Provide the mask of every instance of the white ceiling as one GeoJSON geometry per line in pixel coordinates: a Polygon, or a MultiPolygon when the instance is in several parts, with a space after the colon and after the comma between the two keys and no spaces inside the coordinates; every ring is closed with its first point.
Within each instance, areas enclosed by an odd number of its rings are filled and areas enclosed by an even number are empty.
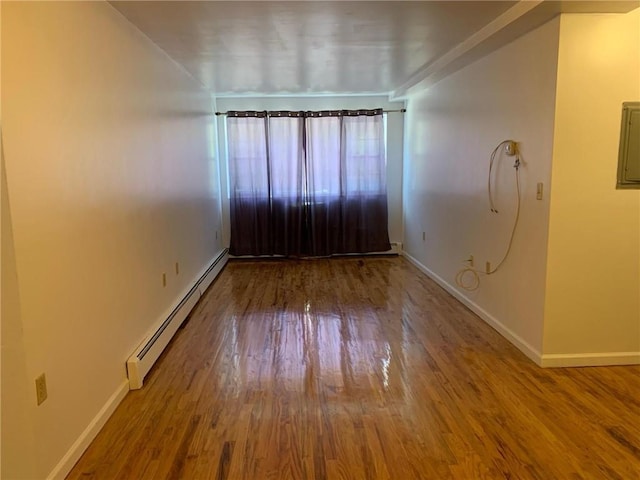
{"type": "Polygon", "coordinates": [[[392,93],[402,94],[413,85],[430,78],[432,82],[549,19],[561,11],[628,11],[638,6],[638,1],[575,1],[571,2],[509,1],[313,1],[255,2],[233,1],[112,1],[112,5],[162,49],[213,92],[219,95],[259,94],[392,93]]]}

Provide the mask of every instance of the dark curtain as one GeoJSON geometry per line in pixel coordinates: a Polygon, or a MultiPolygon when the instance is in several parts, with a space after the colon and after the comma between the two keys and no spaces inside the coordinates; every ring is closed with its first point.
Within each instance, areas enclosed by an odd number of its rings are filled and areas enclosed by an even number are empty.
{"type": "Polygon", "coordinates": [[[336,254],[386,251],[390,249],[387,226],[386,168],[384,128],[382,109],[350,111],[296,112],[229,112],[227,119],[231,228],[230,254],[238,255],[326,256],[336,254]]]}

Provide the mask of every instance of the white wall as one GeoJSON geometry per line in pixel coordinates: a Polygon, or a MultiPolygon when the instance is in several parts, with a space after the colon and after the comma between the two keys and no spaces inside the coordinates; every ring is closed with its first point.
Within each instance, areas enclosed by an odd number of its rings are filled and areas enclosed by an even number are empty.
{"type": "Polygon", "coordinates": [[[603,354],[605,362],[640,360],[640,190],[615,190],[620,132],[621,107],[623,101],[640,101],[640,8],[625,15],[563,15],[560,22],[560,39],[553,167],[553,188],[551,201],[544,341],[544,351],[547,356],[603,354]]]}
{"type": "Polygon", "coordinates": [[[2,413],[1,417],[2,433],[1,455],[2,461],[2,474],[0,478],[35,478],[35,449],[33,423],[35,412],[35,405],[31,397],[31,383],[27,381],[26,364],[26,356],[19,299],[9,204],[7,194],[4,158],[2,158],[1,166],[2,176],[1,192],[2,196],[1,255],[1,277],[2,293],[0,314],[2,319],[1,326],[1,357],[2,413]]]}
{"type": "Polygon", "coordinates": [[[549,200],[547,194],[542,201],[536,200],[536,182],[543,182],[549,192],[552,150],[559,20],[555,19],[441,81],[426,91],[411,91],[407,108],[404,183],[404,248],[411,259],[437,279],[534,359],[538,359],[542,350],[549,200]],[[481,277],[480,288],[473,293],[455,287],[455,277],[469,255],[473,255],[478,269],[483,271],[486,260],[496,265],[507,247],[515,210],[515,179],[512,159],[504,156],[497,166],[497,215],[490,213],[487,192],[487,180],[489,157],[494,147],[505,138],[519,141],[524,163],[521,173],[522,209],[511,253],[501,269],[494,275],[481,277]]]}
{"type": "MultiPolygon", "coordinates": [[[[230,110],[318,110],[374,108],[394,109],[400,109],[404,107],[404,102],[389,102],[387,96],[315,96],[305,97],[298,96],[294,97],[220,97],[216,99],[218,110],[223,112],[230,110]]],[[[387,117],[387,187],[389,220],[388,224],[390,242],[402,242],[402,170],[404,114],[400,113],[389,113],[387,117]]],[[[224,116],[219,122],[221,158],[225,158],[224,131],[224,116]]],[[[224,206],[225,214],[224,218],[228,218],[228,200],[224,206]]],[[[225,234],[226,246],[229,241],[228,228],[225,234]]]]}
{"type": "Polygon", "coordinates": [[[2,133],[8,197],[3,198],[2,256],[3,328],[12,327],[11,345],[6,343],[3,330],[2,368],[3,396],[2,460],[3,478],[44,477],[51,472],[110,398],[126,386],[125,362],[150,327],[173,305],[198,274],[223,247],[214,232],[221,228],[214,129],[209,94],[108,4],[89,2],[2,3],[2,133]],[[45,371],[50,397],[39,407],[35,406],[34,378],[45,371]],[[24,439],[22,451],[12,453],[6,444],[16,438],[24,439]],[[5,418],[29,418],[34,427],[18,421],[5,424],[5,418]],[[15,249],[15,275],[5,265],[15,249]],[[5,371],[17,373],[9,379],[17,391],[7,389],[5,371]],[[11,293],[11,308],[5,308],[5,292],[11,293]],[[160,281],[163,271],[169,276],[166,289],[160,281]],[[180,262],[180,275],[175,275],[174,262],[180,262]],[[10,232],[4,214],[11,214],[10,232]]]}

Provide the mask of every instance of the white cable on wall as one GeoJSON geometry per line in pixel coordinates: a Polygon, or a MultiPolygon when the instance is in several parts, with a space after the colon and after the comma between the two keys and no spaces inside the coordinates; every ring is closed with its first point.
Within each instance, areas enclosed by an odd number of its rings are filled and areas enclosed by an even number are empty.
{"type": "Polygon", "coordinates": [[[495,147],[490,156],[487,190],[491,212],[497,214],[499,213],[495,206],[492,191],[492,174],[494,162],[497,154],[501,147],[505,146],[510,147],[513,153],[509,154],[516,157],[513,168],[515,168],[516,198],[516,211],[513,225],[506,250],[501,260],[497,263],[496,267],[485,272],[479,271],[472,266],[465,267],[456,274],[455,281],[457,286],[468,291],[473,291],[479,288],[480,284],[480,274],[491,275],[497,272],[506,260],[511,250],[520,215],[521,197],[519,173],[519,169],[521,165],[520,156],[516,142],[512,140],[504,140],[495,147]]]}
{"type": "Polygon", "coordinates": [[[473,291],[478,289],[480,285],[480,279],[478,271],[471,267],[467,267],[457,272],[455,279],[456,285],[465,290],[469,291],[473,291]],[[468,283],[464,280],[470,276],[471,278],[471,283],[468,283]]]}

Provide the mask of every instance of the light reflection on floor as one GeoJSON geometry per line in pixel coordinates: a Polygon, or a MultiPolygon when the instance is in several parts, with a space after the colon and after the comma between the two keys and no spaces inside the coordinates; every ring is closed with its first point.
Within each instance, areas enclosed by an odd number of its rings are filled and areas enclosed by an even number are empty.
{"type": "MultiPolygon", "coordinates": [[[[273,291],[275,299],[271,304],[251,305],[243,312],[236,312],[230,317],[231,327],[226,340],[224,355],[229,366],[228,374],[239,391],[246,389],[258,390],[274,386],[291,391],[302,391],[311,396],[316,396],[321,391],[338,394],[345,389],[356,390],[362,395],[377,396],[382,392],[391,392],[400,399],[403,395],[404,381],[393,379],[399,372],[393,368],[396,355],[403,355],[402,344],[395,346],[387,337],[386,316],[390,306],[386,288],[379,288],[374,292],[359,292],[349,297],[349,285],[345,285],[345,294],[354,301],[349,302],[326,295],[331,289],[304,283],[294,292],[273,291]],[[386,315],[377,315],[380,310],[386,315]]],[[[259,288],[260,279],[256,278],[252,284],[232,286],[232,290],[242,296],[245,288],[259,288]]],[[[378,285],[389,286],[384,269],[377,271],[383,276],[378,285]]],[[[270,288],[266,279],[262,290],[270,288]]],[[[409,333],[402,331],[402,338],[406,338],[409,333]]]]}

